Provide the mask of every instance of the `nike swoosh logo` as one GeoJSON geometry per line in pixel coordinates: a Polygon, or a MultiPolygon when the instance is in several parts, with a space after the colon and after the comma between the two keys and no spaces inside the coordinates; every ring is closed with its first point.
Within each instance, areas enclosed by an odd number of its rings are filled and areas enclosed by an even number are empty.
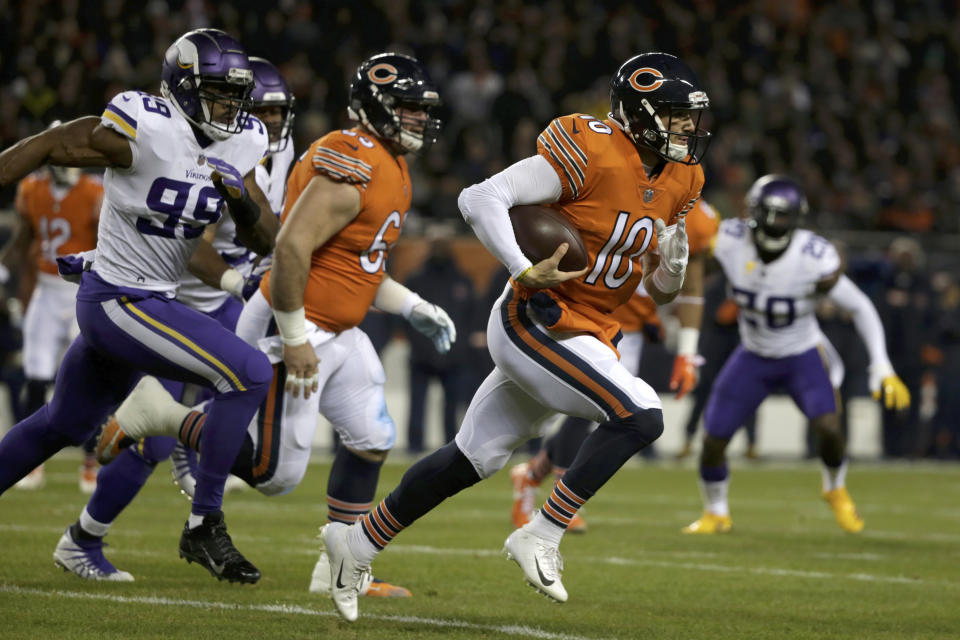
{"type": "Polygon", "coordinates": [[[341,563],[339,571],[336,582],[336,587],[339,589],[343,589],[346,585],[343,584],[341,578],[342,578],[343,562],[342,560],[341,563]]]}
{"type": "Polygon", "coordinates": [[[574,134],[578,134],[579,132],[576,126],[576,122],[574,120],[572,123],[572,133],[574,134]]]}
{"type": "Polygon", "coordinates": [[[130,101],[130,98],[129,98],[125,96],[121,96],[124,101],[130,101]]]}
{"type": "Polygon", "coordinates": [[[359,147],[345,142],[345,144],[355,151],[359,151],[359,147]]]}
{"type": "Polygon", "coordinates": [[[538,559],[535,558],[535,563],[538,574],[541,581],[545,586],[549,586],[553,584],[555,580],[550,580],[546,578],[541,569],[539,565],[538,559]]]}

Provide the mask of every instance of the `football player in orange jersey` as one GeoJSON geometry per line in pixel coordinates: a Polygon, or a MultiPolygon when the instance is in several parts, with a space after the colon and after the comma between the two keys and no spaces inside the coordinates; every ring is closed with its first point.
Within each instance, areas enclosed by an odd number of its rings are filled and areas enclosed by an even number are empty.
{"type": "MultiPolygon", "coordinates": [[[[719,224],[716,211],[701,199],[687,215],[686,222],[690,255],[683,286],[674,303],[674,311],[681,325],[670,385],[680,400],[695,387],[700,357],[697,352],[703,305],[703,275],[705,259],[719,224]]],[[[528,462],[515,465],[509,472],[513,488],[512,521],[519,528],[529,522],[533,512],[537,490],[544,478],[552,472],[557,482],[562,478],[594,423],[584,418],[568,416],[535,456],[528,462]]],[[[612,317],[621,324],[622,337],[616,345],[624,365],[633,376],[638,375],[645,336],[661,331],[656,305],[640,285],[628,301],[613,311],[612,317]]],[[[567,533],[584,533],[588,524],[578,512],[571,520],[567,528],[567,533]]],[[[644,451],[652,453],[652,447],[644,451]]]]}
{"type": "MultiPolygon", "coordinates": [[[[232,472],[268,496],[292,492],[306,473],[319,410],[334,426],[341,438],[327,486],[328,522],[353,523],[371,508],[381,467],[397,436],[384,400],[384,370],[368,337],[358,326],[371,306],[405,317],[417,329],[431,338],[438,351],[447,352],[457,336],[448,314],[385,275],[385,261],[411,203],[411,183],[405,155],[425,148],[437,138],[441,122],[431,115],[440,98],[423,65],[409,56],[387,53],[371,57],[359,66],[350,88],[350,115],[360,123],[355,128],[331,132],[314,142],[296,162],[287,183],[287,197],[271,270],[264,275],[260,288],[246,304],[237,326],[237,335],[266,352],[274,366],[274,376],[266,400],[250,424],[232,472]]],[[[122,436],[171,435],[196,450],[207,415],[179,405],[153,381],[151,390],[137,388],[116,413],[122,436]]],[[[322,552],[314,571],[309,591],[328,593],[338,570],[322,552]]],[[[409,591],[368,577],[355,588],[366,596],[410,596],[409,591]]]]}
{"type": "MultiPolygon", "coordinates": [[[[59,277],[56,257],[91,250],[96,246],[100,205],[103,197],[103,188],[100,178],[73,167],[48,166],[23,178],[18,185],[14,205],[22,220],[16,236],[5,252],[3,263],[20,271],[20,298],[27,306],[23,329],[23,365],[27,388],[25,410],[28,416],[45,404],[47,391],[54,379],[63,353],[78,333],[75,304],[78,286],[59,277]]],[[[85,493],[91,493],[96,485],[96,461],[91,447],[85,444],[84,466],[80,468],[79,487],[85,493]]],[[[19,489],[39,489],[45,484],[42,464],[15,485],[19,489]]],[[[56,120],[51,127],[60,125],[56,120]]]]}
{"type": "Polygon", "coordinates": [[[692,71],[674,55],[648,52],[626,61],[611,80],[611,114],[605,121],[578,113],[554,119],[538,139],[538,153],[461,192],[459,209],[485,245],[509,270],[513,278],[492,311],[487,329],[489,350],[496,366],[474,395],[455,440],[412,466],[386,499],[354,525],[328,524],[322,533],[337,582],[332,594],[338,610],[347,621],[357,618],[357,590],[376,555],[401,531],[449,497],[502,469],[515,448],[539,433],[543,422],[560,412],[602,423],[585,441],[572,465],[535,518],[507,538],[504,549],[521,567],[528,583],[558,602],[566,601],[558,547],[565,528],[578,510],[631,456],[658,438],[664,428],[660,400],[651,387],[624,368],[613,345],[620,325],[608,315],[631,296],[641,280],[654,301],[661,305],[676,298],[684,279],[688,253],[684,216],[698,200],[704,179],[699,163],[710,134],[699,128],[699,119],[709,103],[692,71]],[[557,267],[568,246],[562,243],[552,257],[532,265],[514,238],[508,211],[513,205],[549,203],[578,229],[588,251],[588,265],[582,271],[560,272],[557,267]]]}

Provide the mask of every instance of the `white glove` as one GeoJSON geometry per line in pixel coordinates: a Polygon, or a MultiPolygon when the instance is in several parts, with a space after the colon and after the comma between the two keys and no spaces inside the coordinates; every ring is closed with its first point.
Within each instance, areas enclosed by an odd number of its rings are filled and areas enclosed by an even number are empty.
{"type": "Polygon", "coordinates": [[[655,223],[655,230],[658,242],[658,247],[660,258],[660,265],[669,275],[678,276],[684,273],[688,262],[689,254],[688,240],[685,228],[685,220],[682,216],[675,226],[668,230],[663,219],[657,219],[655,223]]]}
{"type": "Polygon", "coordinates": [[[456,339],[456,330],[453,322],[445,311],[437,305],[424,301],[420,301],[412,309],[409,315],[408,320],[414,328],[432,340],[438,352],[442,354],[447,353],[456,339]]]}

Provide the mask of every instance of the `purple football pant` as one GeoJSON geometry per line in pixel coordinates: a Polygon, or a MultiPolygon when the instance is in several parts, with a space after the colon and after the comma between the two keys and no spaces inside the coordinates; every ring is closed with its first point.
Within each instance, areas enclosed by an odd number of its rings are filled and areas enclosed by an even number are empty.
{"type": "Polygon", "coordinates": [[[0,494],[61,448],[82,443],[128,395],[141,373],[212,387],[216,390],[200,442],[205,453],[198,470],[193,512],[200,515],[221,508],[223,485],[241,445],[246,429],[265,396],[273,373],[266,356],[208,317],[158,293],[109,285],[93,272],[84,273],[77,299],[77,319],[82,333],[68,349],[59,369],[52,401],[18,424],[0,442],[0,494]]]}
{"type": "Polygon", "coordinates": [[[780,358],[766,358],[750,352],[739,345],[729,358],[716,379],[704,414],[705,431],[715,438],[730,439],[739,427],[752,415],[767,396],[780,389],[785,389],[808,420],[837,411],[835,396],[826,363],[816,347],[796,355],[780,358]]]}
{"type": "MultiPolygon", "coordinates": [[[[136,445],[123,450],[112,463],[100,469],[97,480],[97,486],[86,506],[87,511],[94,520],[105,524],[112,523],[137,495],[151,475],[158,463],[169,458],[178,440],[171,437],[156,436],[143,439],[136,445]]],[[[204,314],[216,320],[224,327],[233,332],[243,306],[242,302],[230,297],[218,309],[204,314]]],[[[183,400],[184,382],[161,378],[162,385],[175,399],[183,400]]],[[[204,386],[201,393],[190,400],[193,405],[213,396],[213,391],[204,386]]]]}

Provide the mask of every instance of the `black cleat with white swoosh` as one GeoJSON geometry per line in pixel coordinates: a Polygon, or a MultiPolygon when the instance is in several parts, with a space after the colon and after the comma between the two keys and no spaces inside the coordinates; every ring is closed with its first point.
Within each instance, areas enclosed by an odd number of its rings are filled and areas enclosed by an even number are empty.
{"type": "Polygon", "coordinates": [[[240,553],[233,544],[227,531],[223,511],[215,511],[205,515],[201,525],[192,529],[186,523],[179,544],[179,555],[189,563],[195,562],[206,568],[216,579],[251,584],[258,582],[262,573],[240,553]]]}

